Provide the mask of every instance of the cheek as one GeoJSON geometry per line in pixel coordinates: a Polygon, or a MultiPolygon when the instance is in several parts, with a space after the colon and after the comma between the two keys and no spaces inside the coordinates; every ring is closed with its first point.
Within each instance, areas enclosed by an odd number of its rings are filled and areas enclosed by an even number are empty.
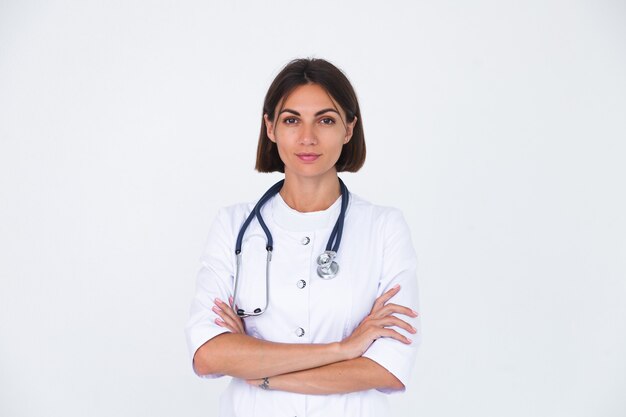
{"type": "Polygon", "coordinates": [[[339,143],[343,144],[346,134],[346,132],[343,126],[338,126],[338,125],[331,128],[320,128],[320,135],[324,135],[325,139],[326,137],[329,142],[335,143],[339,143]]]}
{"type": "Polygon", "coordinates": [[[277,128],[275,132],[275,138],[277,141],[281,140],[286,143],[287,142],[293,138],[298,136],[297,135],[298,129],[294,127],[280,127],[282,128],[277,128]]]}
{"type": "Polygon", "coordinates": [[[326,142],[329,149],[332,149],[338,153],[342,153],[341,152],[345,143],[345,133],[341,132],[333,132],[333,135],[328,135],[326,142]]]}
{"type": "Polygon", "coordinates": [[[279,157],[284,164],[287,158],[287,157],[290,153],[287,143],[288,143],[288,139],[283,136],[278,136],[278,138],[275,143],[278,153],[279,157]]]}

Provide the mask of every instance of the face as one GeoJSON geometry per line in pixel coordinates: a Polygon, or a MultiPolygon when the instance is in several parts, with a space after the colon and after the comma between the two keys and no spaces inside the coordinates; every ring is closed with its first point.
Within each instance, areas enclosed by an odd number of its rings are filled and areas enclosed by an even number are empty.
{"type": "Polygon", "coordinates": [[[334,101],[322,87],[316,84],[308,84],[297,87],[282,103],[277,105],[275,120],[269,120],[267,115],[264,116],[268,137],[277,144],[279,155],[285,166],[285,175],[313,178],[328,175],[336,175],[335,165],[341,153],[343,147],[351,138],[356,119],[348,123],[344,112],[340,105],[334,101]]]}

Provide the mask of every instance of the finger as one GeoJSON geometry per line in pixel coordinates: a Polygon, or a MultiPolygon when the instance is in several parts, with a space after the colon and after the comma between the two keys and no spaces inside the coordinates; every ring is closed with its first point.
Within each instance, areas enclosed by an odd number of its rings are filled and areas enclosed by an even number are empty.
{"type": "Polygon", "coordinates": [[[236,333],[238,332],[237,329],[232,327],[222,320],[218,318],[216,318],[215,321],[215,323],[221,327],[225,328],[231,331],[232,332],[236,333]]]}
{"type": "Polygon", "coordinates": [[[245,333],[245,327],[243,321],[240,317],[236,316],[229,316],[228,320],[234,327],[235,325],[239,333],[245,333]]]}
{"type": "Polygon", "coordinates": [[[222,327],[223,327],[227,328],[233,332],[238,333],[245,333],[241,324],[241,323],[238,322],[229,318],[223,319],[218,319],[220,318],[216,319],[216,323],[222,327]]]}
{"type": "Polygon", "coordinates": [[[381,328],[379,333],[381,337],[386,337],[394,339],[399,341],[405,344],[411,344],[412,340],[392,329],[386,328],[381,328]]]}
{"type": "MultiPolygon", "coordinates": [[[[236,305],[234,305],[234,300],[233,296],[229,296],[229,304],[232,310],[235,312],[238,310],[238,306],[236,305]]],[[[234,314],[238,317],[240,318],[242,318],[237,315],[239,314],[234,314]]]]}
{"type": "Polygon", "coordinates": [[[215,298],[215,304],[223,311],[234,319],[234,318],[238,317],[231,307],[219,298],[215,298]]]}
{"type": "Polygon", "coordinates": [[[411,309],[407,307],[400,305],[392,303],[388,303],[374,314],[374,318],[381,318],[389,315],[394,313],[401,314],[414,318],[418,316],[418,313],[411,309]]]}
{"type": "Polygon", "coordinates": [[[395,294],[397,294],[400,289],[400,286],[401,285],[397,284],[389,290],[384,293],[376,299],[371,311],[372,312],[374,312],[378,310],[384,306],[395,294]]]}
{"type": "Polygon", "coordinates": [[[227,328],[233,332],[236,332],[237,330],[238,329],[234,328],[228,324],[224,321],[218,318],[216,318],[215,321],[215,323],[221,327],[227,328]]]}
{"type": "Polygon", "coordinates": [[[238,331],[245,334],[245,327],[242,318],[237,315],[232,307],[234,301],[232,296],[229,296],[229,304],[226,304],[225,302],[218,298],[215,299],[216,304],[228,317],[228,322],[235,325],[238,331]]]}
{"type": "Polygon", "coordinates": [[[212,310],[216,313],[225,324],[226,325],[222,327],[227,327],[232,330],[243,333],[243,326],[240,319],[237,316],[235,319],[231,313],[230,309],[224,310],[216,306],[213,306],[212,310]]]}
{"type": "Polygon", "coordinates": [[[405,321],[398,318],[391,315],[377,320],[373,320],[372,323],[381,327],[395,326],[403,329],[410,333],[414,334],[418,331],[415,328],[405,321]]]}
{"type": "Polygon", "coordinates": [[[222,320],[225,320],[229,318],[229,316],[226,311],[225,311],[217,306],[213,306],[212,309],[212,311],[216,313],[222,320]]]}

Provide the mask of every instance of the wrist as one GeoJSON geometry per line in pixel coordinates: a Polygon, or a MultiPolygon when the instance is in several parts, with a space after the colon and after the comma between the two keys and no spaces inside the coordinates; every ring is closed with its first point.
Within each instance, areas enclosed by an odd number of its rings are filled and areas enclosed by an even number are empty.
{"type": "Polygon", "coordinates": [[[344,342],[335,342],[330,344],[332,350],[334,354],[338,359],[338,361],[342,361],[352,359],[354,358],[348,347],[344,342]]]}
{"type": "Polygon", "coordinates": [[[270,389],[269,379],[268,377],[264,377],[258,385],[261,389],[268,390],[270,389]]]}

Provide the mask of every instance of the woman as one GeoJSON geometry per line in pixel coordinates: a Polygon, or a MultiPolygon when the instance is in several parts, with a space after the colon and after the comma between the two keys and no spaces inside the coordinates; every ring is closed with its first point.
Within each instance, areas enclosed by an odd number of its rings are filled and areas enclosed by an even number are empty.
{"type": "Polygon", "coordinates": [[[323,59],[298,59],[289,63],[274,80],[265,98],[256,167],[259,172],[283,171],[286,177],[256,203],[234,205],[220,210],[209,234],[186,332],[195,373],[204,377],[233,376],[231,383],[221,398],[220,416],[382,416],[388,413],[386,394],[405,390],[420,339],[417,315],[416,259],[406,223],[398,210],[376,206],[349,192],[336,173],[343,171],[356,172],[364,164],[365,148],[361,116],[355,92],[342,71],[323,59]]]}

